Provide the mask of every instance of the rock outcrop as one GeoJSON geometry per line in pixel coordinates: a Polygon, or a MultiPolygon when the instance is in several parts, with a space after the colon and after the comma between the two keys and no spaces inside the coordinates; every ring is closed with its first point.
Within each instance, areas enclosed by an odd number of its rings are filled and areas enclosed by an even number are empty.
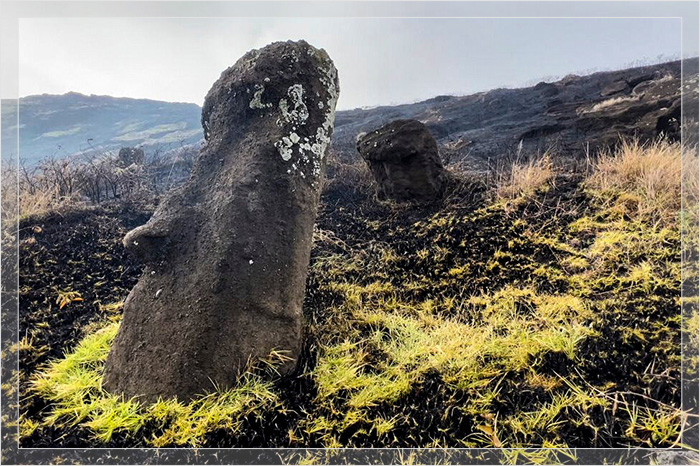
{"type": "Polygon", "coordinates": [[[440,161],[437,143],[424,124],[415,120],[396,120],[367,134],[358,135],[357,150],[369,166],[378,186],[378,192],[380,196],[402,201],[407,200],[429,201],[438,198],[442,193],[448,176],[440,161]]]}
{"type": "Polygon", "coordinates": [[[201,119],[207,142],[198,155],[190,178],[185,184],[165,197],[148,223],[128,233],[123,243],[147,264],[144,274],[125,301],[123,321],[106,363],[104,385],[107,390],[148,401],[175,396],[182,400],[215,388],[230,386],[249,363],[269,356],[272,350],[289,358],[279,369],[282,374],[292,371],[301,346],[302,322],[301,311],[321,183],[323,161],[332,135],[338,90],[337,72],[327,53],[302,42],[278,42],[247,53],[234,66],[224,71],[205,98],[201,119]]]}

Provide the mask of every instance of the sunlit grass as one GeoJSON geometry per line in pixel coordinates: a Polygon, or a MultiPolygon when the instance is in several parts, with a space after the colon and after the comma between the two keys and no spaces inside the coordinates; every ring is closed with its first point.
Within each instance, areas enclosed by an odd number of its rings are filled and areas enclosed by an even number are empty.
{"type": "MultiPolygon", "coordinates": [[[[682,216],[676,195],[681,196],[680,146],[663,142],[645,146],[626,142],[618,153],[603,155],[581,185],[588,197],[578,215],[549,228],[513,212],[555,188],[556,170],[546,158],[514,170],[508,182],[499,186],[495,202],[469,213],[448,208],[412,224],[395,227],[396,243],[384,238],[355,247],[329,231],[316,231],[315,241],[323,245],[310,270],[323,304],[310,323],[314,359],[303,376],[311,379],[314,391],[307,406],[286,406],[280,395],[281,386],[261,375],[248,373],[231,389],[210,394],[186,404],[166,399],[147,406],[106,393],[101,388],[102,367],[118,323],[90,333],[71,353],[47,366],[34,380],[34,393],[53,404],[41,420],[23,420],[25,437],[48,425],[79,425],[90,430],[99,441],[107,442],[116,435],[139,436],[147,424],[153,435],[145,440],[149,446],[205,446],[207,435],[221,429],[231,436],[245,428],[245,416],[294,411],[297,417],[282,433],[295,447],[309,442],[327,447],[406,445],[406,432],[419,438],[420,418],[416,397],[439,399],[440,413],[432,413],[440,427],[434,437],[415,440],[417,447],[461,446],[466,447],[552,448],[554,453],[523,452],[509,453],[512,460],[545,463],[570,452],[566,440],[583,432],[598,446],[623,445],[665,447],[676,445],[684,424],[680,409],[650,397],[647,384],[659,373],[671,382],[680,360],[680,316],[676,314],[681,283],[681,221],[688,232],[696,228],[691,214],[682,216]],[[607,356],[631,365],[624,377],[611,381],[597,367],[607,356]],[[634,367],[651,354],[652,364],[634,367]],[[594,383],[585,374],[595,374],[604,380],[594,383]],[[450,425],[455,420],[466,420],[460,427],[450,425]]],[[[689,334],[689,346],[697,347],[697,302],[682,323],[689,334]]],[[[382,222],[369,219],[363,226],[369,233],[378,231],[382,222]]],[[[113,321],[120,307],[102,307],[113,321]]],[[[697,159],[683,159],[687,167],[697,166],[697,159]]],[[[315,462],[317,457],[302,457],[300,462],[315,462]]]]}
{"type": "Polygon", "coordinates": [[[541,157],[529,160],[525,162],[514,164],[498,181],[496,191],[497,199],[503,202],[510,203],[519,204],[532,198],[539,191],[548,189],[555,178],[556,173],[549,154],[545,154],[541,157]]]}
{"type": "MultiPolygon", "coordinates": [[[[54,405],[51,413],[43,419],[40,425],[81,425],[93,432],[96,439],[106,443],[117,433],[134,436],[148,422],[155,423],[162,432],[146,440],[151,446],[184,445],[194,447],[200,446],[206,434],[216,429],[226,429],[235,434],[243,416],[266,406],[276,406],[278,396],[273,392],[272,383],[252,374],[245,374],[234,388],[209,394],[188,403],[181,402],[174,399],[160,400],[153,404],[144,406],[134,399],[128,399],[106,392],[101,387],[104,363],[120,323],[110,323],[105,327],[89,335],[71,352],[61,359],[55,361],[33,378],[32,390],[35,396],[40,396],[54,405]]],[[[39,426],[31,423],[24,423],[22,436],[29,435],[39,426]]]]}
{"type": "Polygon", "coordinates": [[[681,211],[682,189],[687,193],[696,193],[698,189],[697,175],[698,167],[698,159],[693,150],[688,149],[684,150],[679,143],[670,143],[663,141],[642,144],[635,140],[627,140],[622,143],[621,148],[613,153],[602,154],[594,165],[592,173],[585,182],[592,194],[607,206],[611,212],[616,212],[622,216],[627,215],[635,219],[646,218],[666,224],[678,221],[678,215],[681,211]]]}

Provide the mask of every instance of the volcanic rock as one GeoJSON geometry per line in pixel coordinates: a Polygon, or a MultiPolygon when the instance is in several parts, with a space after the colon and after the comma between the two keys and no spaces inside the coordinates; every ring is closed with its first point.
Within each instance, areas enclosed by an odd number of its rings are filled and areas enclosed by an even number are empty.
{"type": "Polygon", "coordinates": [[[369,166],[378,186],[378,195],[398,200],[416,200],[427,201],[440,196],[448,176],[440,161],[437,143],[424,124],[415,120],[396,120],[376,130],[358,137],[357,142],[357,150],[369,166]]]}
{"type": "Polygon", "coordinates": [[[106,363],[104,385],[107,390],[148,401],[175,396],[183,400],[218,387],[230,387],[249,364],[269,357],[272,351],[287,358],[278,369],[283,375],[293,370],[301,347],[302,319],[301,311],[320,190],[323,163],[333,130],[338,85],[336,69],[325,51],[301,42],[277,42],[258,50],[250,51],[224,72],[206,96],[201,118],[207,142],[197,156],[191,177],[185,184],[165,197],[148,223],[129,232],[122,242],[146,264],[144,274],[125,301],[123,321],[106,363]]]}
{"type": "Polygon", "coordinates": [[[600,94],[602,97],[606,97],[623,92],[629,91],[629,86],[627,82],[623,80],[621,80],[612,83],[606,86],[601,90],[600,94]]]}
{"type": "Polygon", "coordinates": [[[145,155],[143,149],[139,148],[129,147],[124,147],[119,150],[117,158],[120,166],[127,167],[133,164],[139,165],[144,163],[145,159],[145,155]]]}

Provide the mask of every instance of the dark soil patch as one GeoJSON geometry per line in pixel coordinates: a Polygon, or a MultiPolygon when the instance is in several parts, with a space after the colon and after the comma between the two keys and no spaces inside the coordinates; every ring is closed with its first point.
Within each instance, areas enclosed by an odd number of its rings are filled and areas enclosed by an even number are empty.
{"type": "MultiPolygon", "coordinates": [[[[104,321],[108,315],[100,306],[122,301],[136,282],[142,269],[124,250],[120,241],[126,232],[148,220],[150,212],[131,206],[109,206],[100,208],[78,209],[51,213],[43,216],[23,219],[19,226],[19,297],[20,303],[19,328],[21,336],[26,336],[32,347],[20,351],[20,393],[25,395],[27,378],[40,365],[69,351],[81,339],[83,328],[90,323],[104,321]],[[81,300],[72,301],[61,308],[57,300],[59,293],[69,291],[79,292],[81,300]]],[[[29,416],[42,406],[38,400],[32,398],[24,408],[29,416]]]]}

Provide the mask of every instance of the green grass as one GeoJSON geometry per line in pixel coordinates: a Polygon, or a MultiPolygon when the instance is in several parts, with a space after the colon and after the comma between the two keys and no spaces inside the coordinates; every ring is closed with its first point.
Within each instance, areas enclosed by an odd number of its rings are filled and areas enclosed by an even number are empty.
{"type": "MultiPolygon", "coordinates": [[[[307,400],[294,402],[284,396],[285,384],[256,372],[247,373],[234,387],[184,404],[169,400],[146,406],[105,393],[101,388],[102,367],[118,325],[117,321],[91,333],[71,352],[33,377],[33,394],[53,404],[39,419],[22,419],[22,435],[26,437],[47,426],[79,426],[104,443],[116,435],[136,437],[147,431],[146,446],[207,446],[207,435],[222,429],[233,436],[253,428],[247,417],[274,418],[280,412],[286,420],[283,446],[369,446],[554,448],[557,456],[574,447],[677,446],[686,415],[679,410],[681,231],[697,231],[696,218],[678,215],[679,206],[666,192],[681,189],[663,176],[674,176],[680,147],[672,145],[643,147],[629,143],[615,156],[602,159],[591,174],[578,185],[561,176],[556,183],[551,163],[516,169],[492,204],[473,210],[453,204],[414,223],[371,218],[337,208],[338,224],[346,221],[376,240],[361,241],[345,231],[318,230],[310,278],[310,295],[322,297],[306,306],[313,357],[303,376],[313,388],[307,400]],[[567,188],[579,193],[561,207],[559,199],[567,188]]],[[[684,323],[691,347],[698,345],[697,302],[685,301],[690,309],[684,323]]],[[[552,459],[549,453],[515,451],[506,460],[545,463],[552,459]]],[[[309,456],[298,461],[312,463],[317,458],[309,456]]]]}
{"type": "Polygon", "coordinates": [[[35,396],[40,396],[54,405],[52,411],[38,423],[26,419],[20,424],[21,436],[31,435],[40,425],[67,426],[79,424],[90,430],[98,441],[109,442],[116,432],[133,437],[147,422],[159,426],[160,433],[146,440],[146,444],[157,447],[171,445],[195,447],[200,446],[206,434],[217,429],[227,429],[234,435],[242,417],[256,410],[277,405],[277,396],[272,390],[272,383],[250,373],[244,375],[234,388],[210,394],[189,403],[184,403],[173,400],[160,400],[148,406],[143,406],[133,399],[128,399],[105,392],[101,386],[104,363],[120,323],[110,323],[105,327],[89,335],[71,352],[61,359],[53,362],[33,380],[32,390],[35,396]]]}

